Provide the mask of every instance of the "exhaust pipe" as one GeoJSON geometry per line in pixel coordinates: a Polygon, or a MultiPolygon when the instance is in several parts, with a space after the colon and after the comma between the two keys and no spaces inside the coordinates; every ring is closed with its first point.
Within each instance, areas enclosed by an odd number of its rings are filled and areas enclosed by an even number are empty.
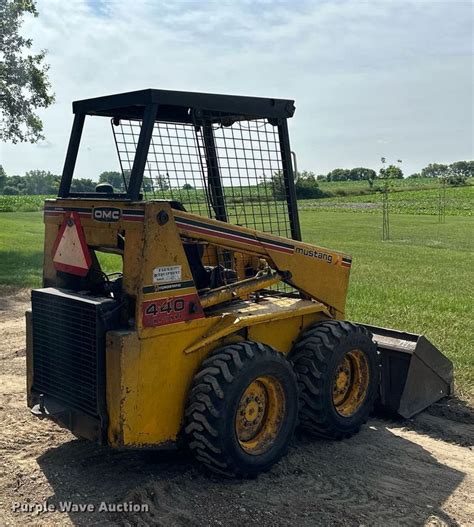
{"type": "Polygon", "coordinates": [[[423,410],[435,402],[446,396],[453,394],[453,363],[446,357],[423,335],[418,335],[385,328],[361,324],[373,334],[373,338],[381,355],[381,368],[380,402],[383,409],[391,413],[396,413],[405,418],[409,418],[423,410]]]}

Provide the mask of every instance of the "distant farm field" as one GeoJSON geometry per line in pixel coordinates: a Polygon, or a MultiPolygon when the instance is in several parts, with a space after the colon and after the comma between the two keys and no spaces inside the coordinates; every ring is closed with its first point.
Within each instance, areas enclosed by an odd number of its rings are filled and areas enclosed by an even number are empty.
{"type": "MultiPolygon", "coordinates": [[[[440,196],[440,188],[420,190],[394,191],[389,192],[389,212],[396,214],[437,215],[439,210],[440,196]]],[[[379,213],[382,207],[382,193],[375,193],[367,195],[353,195],[313,200],[302,200],[299,204],[300,210],[308,210],[315,209],[319,211],[329,211],[379,213]]],[[[445,214],[452,216],[474,216],[474,186],[465,186],[463,187],[447,187],[444,194],[445,206],[445,214]]]]}
{"type": "MultiPolygon", "coordinates": [[[[336,194],[340,193],[342,195],[353,193],[370,193],[374,190],[369,185],[367,181],[363,180],[364,181],[317,181],[322,190],[336,194]]],[[[439,181],[435,178],[408,178],[404,179],[397,179],[391,180],[391,185],[394,190],[399,190],[430,189],[439,187],[439,181]]],[[[373,187],[376,188],[380,185],[380,180],[376,180],[373,187]]]]}
{"type": "Polygon", "coordinates": [[[54,196],[34,195],[20,195],[14,196],[0,195],[0,212],[32,212],[42,210],[44,205],[44,200],[49,197],[53,197],[54,196]]]}
{"type": "MultiPolygon", "coordinates": [[[[303,199],[298,202],[301,209],[314,208],[328,210],[340,209],[341,211],[362,210],[366,212],[375,212],[381,208],[382,196],[380,189],[381,182],[377,181],[371,188],[366,181],[320,182],[317,186],[330,197],[315,199],[303,199]]],[[[409,179],[391,180],[389,197],[391,212],[396,213],[435,215],[438,211],[441,187],[439,181],[433,178],[415,178],[409,179]]],[[[284,207],[284,201],[274,197],[274,190],[270,183],[265,186],[258,185],[247,187],[225,187],[224,191],[229,209],[235,210],[248,208],[257,203],[266,202],[270,204],[270,209],[275,206],[275,202],[284,207]]],[[[448,185],[445,190],[446,204],[446,215],[471,215],[474,198],[474,183],[471,178],[465,186],[453,187],[448,185]]],[[[173,188],[168,190],[157,191],[155,198],[182,201],[186,206],[188,211],[200,214],[207,210],[205,190],[201,188],[191,189],[173,188]]],[[[29,212],[43,210],[44,199],[56,196],[33,195],[5,196],[0,194],[0,212],[29,212]]]]}
{"type": "MultiPolygon", "coordinates": [[[[472,258],[474,250],[474,219],[466,208],[461,207],[462,213],[447,216],[445,224],[439,224],[435,215],[403,214],[401,206],[391,220],[391,241],[381,242],[381,220],[379,212],[368,214],[362,209],[350,209],[352,213],[334,207],[330,210],[313,207],[303,200],[300,204],[300,216],[304,241],[348,252],[354,259],[347,310],[348,319],[425,334],[455,362],[457,386],[461,394],[474,395],[474,353],[472,337],[474,333],[473,303],[474,295],[474,282],[472,278],[472,258]]],[[[9,284],[21,287],[36,287],[40,285],[43,253],[43,223],[41,212],[17,212],[13,213],[0,213],[0,284],[9,284]]],[[[470,201],[470,189],[452,189],[461,203],[470,201]]],[[[102,263],[106,271],[114,270],[113,255],[106,255],[102,263]]]]}

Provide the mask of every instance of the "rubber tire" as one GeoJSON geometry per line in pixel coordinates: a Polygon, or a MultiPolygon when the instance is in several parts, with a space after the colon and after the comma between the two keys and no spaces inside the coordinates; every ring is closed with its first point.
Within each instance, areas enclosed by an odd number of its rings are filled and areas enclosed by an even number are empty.
{"type": "Polygon", "coordinates": [[[248,341],[244,341],[215,350],[203,363],[200,370],[193,379],[185,412],[185,433],[189,447],[193,455],[211,471],[230,477],[252,477],[268,469],[286,453],[296,425],[298,410],[298,387],[297,378],[290,363],[283,354],[264,344],[248,341]],[[271,448],[260,455],[253,455],[244,451],[238,441],[235,429],[235,417],[240,400],[247,386],[256,378],[264,375],[272,375],[280,381],[285,395],[285,414],[278,434],[271,448]]]}
{"type": "Polygon", "coordinates": [[[290,354],[299,382],[300,402],[299,419],[301,428],[315,435],[333,439],[347,438],[358,432],[360,428],[367,420],[378,394],[380,379],[380,366],[377,348],[368,330],[362,326],[344,321],[325,321],[308,328],[299,338],[290,354]],[[332,397],[332,387],[335,374],[338,365],[346,353],[355,348],[364,352],[368,363],[369,373],[369,383],[366,399],[355,413],[348,417],[340,415],[334,407],[332,397]]]}

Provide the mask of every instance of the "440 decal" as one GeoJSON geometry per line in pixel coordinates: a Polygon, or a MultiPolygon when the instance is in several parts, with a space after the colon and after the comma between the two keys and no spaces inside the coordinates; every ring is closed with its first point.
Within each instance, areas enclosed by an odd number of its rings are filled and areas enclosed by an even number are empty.
{"type": "Polygon", "coordinates": [[[197,294],[189,294],[191,295],[176,296],[157,299],[143,302],[141,307],[142,315],[143,327],[154,327],[177,323],[204,317],[204,313],[197,294]]]}

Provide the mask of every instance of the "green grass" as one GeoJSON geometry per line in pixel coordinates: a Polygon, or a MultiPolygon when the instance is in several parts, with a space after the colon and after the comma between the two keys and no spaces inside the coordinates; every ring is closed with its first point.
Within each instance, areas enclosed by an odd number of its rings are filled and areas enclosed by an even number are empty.
{"type": "Polygon", "coordinates": [[[446,217],[446,224],[440,225],[435,217],[425,216],[394,215],[391,224],[391,241],[381,242],[381,217],[377,215],[337,212],[302,211],[300,215],[304,240],[325,246],[346,251],[353,256],[353,263],[347,309],[347,317],[352,320],[424,334],[455,363],[457,386],[461,393],[474,395],[474,317],[474,283],[472,277],[472,258],[474,250],[474,219],[467,217],[446,217]]]}
{"type": "MultiPolygon", "coordinates": [[[[472,277],[472,257],[474,249],[474,218],[467,216],[447,216],[445,224],[439,225],[435,216],[425,215],[394,214],[391,218],[391,241],[381,242],[381,214],[366,214],[354,209],[351,214],[338,210],[329,211],[305,207],[302,201],[300,215],[303,234],[305,241],[348,252],[354,258],[348,302],[347,317],[353,320],[425,334],[456,364],[456,383],[461,394],[474,396],[474,354],[472,338],[474,334],[473,312],[474,284],[472,277]]],[[[38,287],[41,282],[43,239],[43,225],[42,214],[38,212],[0,214],[0,284],[10,284],[21,287],[38,287]]],[[[116,262],[113,255],[103,255],[101,260],[107,272],[116,271],[116,262]]]]}
{"type": "MultiPolygon", "coordinates": [[[[42,212],[17,212],[12,214],[0,213],[0,284],[12,285],[20,287],[37,287],[41,285],[43,256],[43,246],[44,228],[42,212]]],[[[101,254],[99,260],[105,272],[115,272],[117,268],[117,256],[110,254],[101,254]]]]}

